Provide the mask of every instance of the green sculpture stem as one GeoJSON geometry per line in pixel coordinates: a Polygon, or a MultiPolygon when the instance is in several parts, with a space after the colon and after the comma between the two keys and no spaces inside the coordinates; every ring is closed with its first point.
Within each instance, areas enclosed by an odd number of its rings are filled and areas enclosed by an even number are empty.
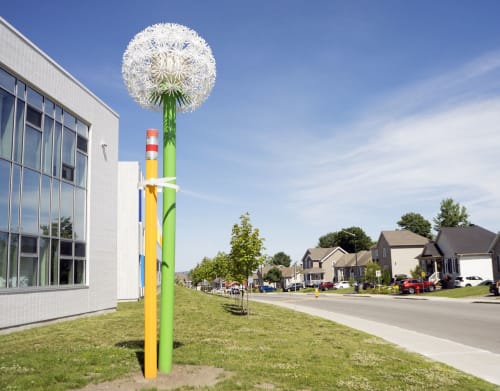
{"type": "MultiPolygon", "coordinates": [[[[160,312],[159,351],[159,371],[165,373],[170,373],[172,368],[173,344],[174,298],[175,263],[175,240],[176,218],[176,190],[171,188],[163,188],[162,244],[161,281],[160,312]]],[[[163,107],[163,177],[176,177],[176,96],[164,94],[161,99],[163,107]]]]}

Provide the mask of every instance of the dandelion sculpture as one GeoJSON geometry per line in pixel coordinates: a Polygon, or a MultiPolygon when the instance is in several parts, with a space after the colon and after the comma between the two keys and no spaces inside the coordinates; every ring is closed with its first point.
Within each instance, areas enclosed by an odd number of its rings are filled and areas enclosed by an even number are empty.
{"type": "Polygon", "coordinates": [[[122,74],[130,95],[144,108],[156,110],[163,108],[163,186],[167,187],[163,191],[162,237],[163,235],[161,274],[162,275],[160,305],[159,362],[159,371],[170,373],[172,365],[174,297],[176,196],[176,111],[182,112],[193,111],[201,105],[209,95],[214,85],[216,76],[215,61],[210,48],[196,32],[182,25],[171,23],[150,25],[131,40],[123,56],[122,74]]]}

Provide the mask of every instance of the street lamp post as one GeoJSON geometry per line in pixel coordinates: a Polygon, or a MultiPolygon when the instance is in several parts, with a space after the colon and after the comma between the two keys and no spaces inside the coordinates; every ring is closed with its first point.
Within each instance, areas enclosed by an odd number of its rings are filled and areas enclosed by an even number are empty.
{"type": "Polygon", "coordinates": [[[358,266],[358,262],[356,244],[356,238],[357,236],[353,233],[348,231],[342,230],[342,232],[343,232],[353,237],[354,237],[354,242],[355,260],[355,279],[356,283],[358,283],[359,273],[358,266]]]}

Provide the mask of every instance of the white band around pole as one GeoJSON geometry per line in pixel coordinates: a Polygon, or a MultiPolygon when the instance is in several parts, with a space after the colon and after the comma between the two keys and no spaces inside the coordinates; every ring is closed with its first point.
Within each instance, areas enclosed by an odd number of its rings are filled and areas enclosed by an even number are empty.
{"type": "Polygon", "coordinates": [[[178,192],[180,191],[180,187],[177,184],[169,183],[176,180],[176,177],[166,177],[164,178],[151,178],[147,180],[144,180],[139,183],[139,188],[143,189],[146,186],[154,186],[158,187],[157,191],[162,193],[162,188],[164,187],[174,189],[178,192]]]}

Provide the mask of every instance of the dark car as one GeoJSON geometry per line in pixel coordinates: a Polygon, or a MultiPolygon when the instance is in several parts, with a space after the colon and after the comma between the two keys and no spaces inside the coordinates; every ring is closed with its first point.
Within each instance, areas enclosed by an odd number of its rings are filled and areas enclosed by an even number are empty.
{"type": "Polygon", "coordinates": [[[261,285],[263,286],[259,286],[259,292],[271,292],[276,291],[276,288],[271,286],[265,285],[261,285]]]}
{"type": "Polygon", "coordinates": [[[296,291],[300,290],[303,286],[302,283],[291,283],[285,288],[283,288],[284,293],[285,292],[296,291]]]}
{"type": "Polygon", "coordinates": [[[334,283],[329,281],[323,281],[319,286],[319,287],[322,291],[326,291],[334,288],[334,283]]]}
{"type": "Polygon", "coordinates": [[[493,283],[489,285],[489,289],[490,293],[494,294],[495,296],[499,296],[500,294],[500,280],[499,280],[495,283],[493,283]]]}

